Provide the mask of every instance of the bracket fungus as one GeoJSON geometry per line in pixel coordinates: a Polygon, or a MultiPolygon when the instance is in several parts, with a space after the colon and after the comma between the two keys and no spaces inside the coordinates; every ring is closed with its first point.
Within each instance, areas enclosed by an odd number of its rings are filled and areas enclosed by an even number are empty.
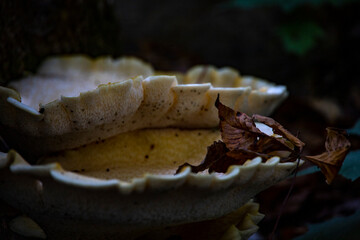
{"type": "Polygon", "coordinates": [[[120,133],[138,129],[149,128],[179,127],[184,128],[209,128],[218,126],[217,110],[214,105],[216,97],[220,93],[220,98],[223,103],[230,107],[248,114],[256,113],[264,115],[268,115],[286,98],[288,94],[285,86],[277,86],[269,82],[251,77],[241,77],[238,72],[229,68],[225,68],[217,70],[212,67],[195,67],[191,69],[183,76],[177,74],[180,81],[175,76],[163,75],[156,75],[151,66],[135,58],[122,58],[115,60],[108,58],[101,58],[93,60],[83,56],[51,58],[44,62],[35,75],[13,82],[7,87],[0,87],[0,129],[3,137],[8,144],[16,149],[28,159],[49,153],[81,146],[88,143],[114,136],[120,133]]]}
{"type": "MultiPolygon", "coordinates": [[[[297,161],[282,162],[282,157],[266,152],[270,157],[265,159],[260,155],[249,157],[240,163],[230,163],[224,171],[209,172],[205,171],[193,172],[191,165],[199,165],[207,155],[207,147],[224,137],[219,128],[218,108],[215,104],[218,94],[222,103],[237,111],[269,115],[287,96],[286,88],[252,77],[243,77],[234,69],[197,66],[184,74],[178,73],[174,74],[155,72],[151,66],[135,58],[123,58],[116,60],[101,58],[93,60],[83,56],[69,56],[49,59],[43,63],[36,75],[14,82],[8,87],[0,87],[0,128],[2,136],[11,148],[9,152],[0,154],[0,198],[19,209],[38,223],[50,239],[97,239],[102,236],[107,239],[130,238],[158,239],[176,235],[191,239],[191,232],[196,228],[208,229],[220,222],[222,227],[212,227],[204,237],[245,239],[257,229],[256,224],[262,217],[255,203],[250,201],[256,194],[289,176],[297,167],[297,161]],[[189,165],[176,170],[187,161],[189,165]]],[[[268,132],[271,127],[261,126],[258,131],[268,132]]]]}

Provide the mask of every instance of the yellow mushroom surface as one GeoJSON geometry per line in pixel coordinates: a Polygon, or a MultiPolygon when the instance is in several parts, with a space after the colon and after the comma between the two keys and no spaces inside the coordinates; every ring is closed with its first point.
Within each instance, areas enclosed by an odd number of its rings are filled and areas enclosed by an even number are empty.
{"type": "Polygon", "coordinates": [[[133,178],[140,178],[147,174],[174,175],[178,167],[186,161],[192,164],[197,165],[204,159],[207,149],[213,142],[220,139],[220,132],[216,129],[199,129],[195,130],[183,129],[167,128],[165,129],[152,129],[138,130],[120,134],[114,137],[100,141],[78,148],[61,152],[52,156],[42,158],[39,163],[41,164],[57,162],[66,170],[101,179],[117,179],[125,181],[129,181],[133,178]]]}

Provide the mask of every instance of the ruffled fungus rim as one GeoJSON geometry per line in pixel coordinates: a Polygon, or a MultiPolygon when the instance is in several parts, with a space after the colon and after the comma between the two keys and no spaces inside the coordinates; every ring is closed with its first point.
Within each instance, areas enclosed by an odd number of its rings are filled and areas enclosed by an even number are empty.
{"type": "MultiPolygon", "coordinates": [[[[176,76],[160,75],[154,75],[146,77],[138,76],[128,80],[114,81],[110,84],[102,84],[91,90],[83,92],[79,92],[77,96],[69,97],[63,96],[56,100],[40,105],[39,111],[21,102],[21,94],[7,87],[0,87],[0,107],[2,111],[0,118],[0,126],[5,141],[32,162],[34,158],[50,153],[81,146],[93,142],[114,136],[125,131],[129,131],[146,128],[161,127],[208,128],[217,126],[218,122],[217,113],[213,103],[220,92],[221,102],[237,110],[248,113],[255,112],[264,115],[269,115],[288,95],[286,87],[281,85],[276,85],[264,80],[252,77],[246,77],[240,78],[246,86],[236,87],[215,87],[210,83],[197,83],[179,84],[176,76]],[[101,109],[108,109],[102,113],[101,109]],[[124,104],[115,104],[120,102],[124,104]]],[[[218,75],[221,82],[229,79],[225,76],[235,74],[239,80],[241,75],[235,70],[213,68],[212,71],[218,75]]],[[[113,63],[120,60],[112,60],[108,58],[93,59],[82,57],[88,61],[95,63],[100,61],[113,63]]],[[[91,68],[85,68],[80,71],[97,71],[91,68]]],[[[47,67],[51,61],[43,64],[47,67]]],[[[64,80],[72,82],[74,78],[64,80]]],[[[47,77],[53,75],[45,72],[47,77]]],[[[77,71],[76,66],[71,70],[77,71]]],[[[104,72],[107,68],[99,70],[104,72]]]]}
{"type": "MultiPolygon", "coordinates": [[[[268,178],[273,177],[274,184],[279,181],[290,175],[298,166],[297,161],[293,162],[280,162],[280,158],[275,156],[269,159],[264,163],[260,157],[249,160],[243,165],[233,165],[229,167],[226,173],[192,173],[190,167],[184,167],[178,174],[174,175],[146,174],[141,178],[134,178],[129,182],[117,179],[110,179],[108,180],[85,176],[81,174],[71,172],[66,170],[58,163],[54,163],[43,165],[31,165],[24,160],[16,151],[10,150],[7,154],[2,153],[0,156],[0,169],[7,167],[14,174],[31,176],[37,178],[49,177],[53,180],[63,184],[80,188],[102,189],[117,188],[121,194],[129,194],[135,192],[140,193],[146,190],[149,191],[168,190],[175,189],[182,186],[199,188],[204,190],[208,189],[216,191],[228,188],[234,185],[243,185],[257,174],[261,174],[255,172],[262,172],[262,178],[268,178]],[[276,176],[277,171],[282,172],[286,172],[285,176],[276,176]]],[[[303,160],[299,160],[299,165],[303,164],[303,160]]]]}

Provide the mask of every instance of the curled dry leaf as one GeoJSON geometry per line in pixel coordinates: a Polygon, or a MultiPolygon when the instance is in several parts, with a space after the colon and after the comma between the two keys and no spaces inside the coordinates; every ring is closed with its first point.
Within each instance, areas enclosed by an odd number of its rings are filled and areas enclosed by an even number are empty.
{"type": "Polygon", "coordinates": [[[297,152],[302,152],[303,149],[305,145],[301,140],[293,135],[280,124],[273,119],[269,117],[262,116],[257,114],[256,114],[254,115],[253,116],[253,120],[264,124],[272,128],[275,134],[277,134],[284,137],[276,138],[274,138],[278,141],[289,148],[297,152]],[[297,148],[296,150],[294,149],[297,148]]]}
{"type": "MultiPolygon", "coordinates": [[[[180,166],[177,172],[180,172],[182,167],[186,166],[190,166],[193,172],[197,173],[207,169],[211,172],[226,172],[229,166],[234,165],[242,165],[248,160],[256,157],[260,157],[265,161],[273,156],[277,156],[281,157],[281,161],[293,161],[299,158],[302,151],[305,145],[301,140],[292,134],[272,118],[259,115],[254,115],[250,117],[244,113],[237,112],[221,103],[218,96],[215,105],[218,110],[218,114],[220,121],[220,126],[222,141],[214,142],[214,144],[208,147],[207,155],[202,163],[196,167],[186,163],[180,166]]],[[[345,130],[333,128],[327,128],[327,138],[325,144],[326,151],[316,156],[304,156],[304,158],[310,161],[319,167],[326,178],[328,183],[331,183],[339,171],[351,145],[346,136],[347,134],[345,130]]]]}
{"type": "Polygon", "coordinates": [[[281,153],[282,161],[287,161],[296,160],[299,156],[305,144],[284,128],[281,124],[270,118],[258,115],[251,117],[242,112],[237,112],[221,103],[218,96],[215,105],[218,111],[222,141],[214,142],[214,144],[208,147],[208,152],[203,162],[196,167],[186,163],[179,167],[178,172],[185,166],[190,166],[193,172],[199,172],[207,169],[211,172],[226,172],[229,166],[234,165],[242,165],[248,160],[256,157],[260,157],[265,161],[275,155],[281,153]],[[268,128],[272,128],[273,134],[266,133],[258,128],[256,123],[264,124],[268,128]]]}
{"type": "MultiPolygon", "coordinates": [[[[227,157],[226,153],[229,151],[223,141],[218,141],[211,144],[213,145],[208,146],[207,151],[205,158],[201,164],[197,166],[194,166],[188,163],[185,163],[179,167],[176,173],[179,173],[182,168],[186,166],[190,166],[192,171],[196,173],[199,172],[203,171],[207,169],[210,171],[217,165],[215,164],[221,164],[227,162],[226,157],[227,159],[227,157]]],[[[224,173],[227,169],[227,168],[223,171],[224,173]]]]}
{"type": "Polygon", "coordinates": [[[327,183],[331,183],[339,171],[346,156],[350,149],[351,145],[350,141],[347,138],[347,133],[344,129],[330,128],[326,128],[327,133],[327,137],[325,143],[325,147],[326,151],[318,155],[312,156],[305,156],[304,158],[310,161],[319,167],[326,178],[327,183]]]}

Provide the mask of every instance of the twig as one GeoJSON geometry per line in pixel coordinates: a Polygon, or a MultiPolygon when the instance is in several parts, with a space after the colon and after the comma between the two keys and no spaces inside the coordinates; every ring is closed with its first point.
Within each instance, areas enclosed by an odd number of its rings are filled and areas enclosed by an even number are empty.
{"type": "Polygon", "coordinates": [[[282,214],[285,207],[292,191],[295,184],[296,176],[298,171],[300,160],[300,156],[299,156],[297,161],[297,165],[294,173],[294,177],[293,177],[291,185],[285,198],[282,205],[281,206],[280,211],[277,217],[276,222],[274,226],[273,230],[269,237],[269,240],[273,240],[282,214]]]}

